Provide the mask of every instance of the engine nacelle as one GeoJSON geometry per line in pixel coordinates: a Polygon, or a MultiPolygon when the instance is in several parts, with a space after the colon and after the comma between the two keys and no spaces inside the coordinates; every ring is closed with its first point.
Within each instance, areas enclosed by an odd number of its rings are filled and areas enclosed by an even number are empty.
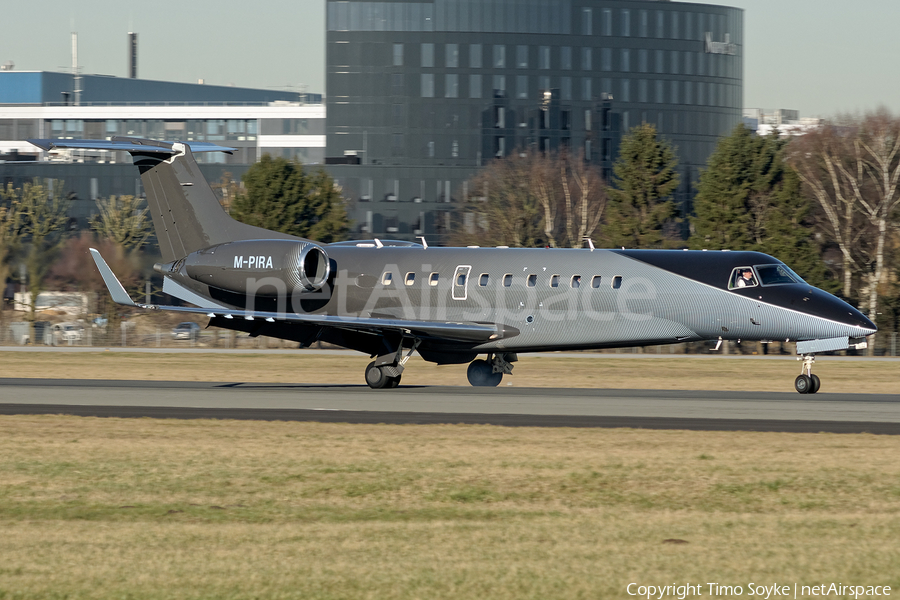
{"type": "Polygon", "coordinates": [[[296,290],[303,292],[312,292],[322,289],[329,277],[331,271],[329,258],[323,248],[312,242],[285,240],[248,240],[221,244],[192,253],[172,266],[178,271],[197,281],[217,288],[240,293],[252,293],[264,296],[275,296],[282,293],[291,294],[296,290]]]}

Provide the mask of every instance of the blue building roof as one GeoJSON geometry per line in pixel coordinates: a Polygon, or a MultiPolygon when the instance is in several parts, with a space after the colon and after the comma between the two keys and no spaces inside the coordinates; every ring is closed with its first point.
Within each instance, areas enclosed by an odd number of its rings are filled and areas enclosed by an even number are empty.
{"type": "MultiPolygon", "coordinates": [[[[103,104],[261,104],[278,101],[314,103],[321,103],[323,97],[319,94],[302,94],[295,92],[135,79],[98,75],[82,75],[80,101],[81,105],[103,104]]],[[[75,84],[73,75],[66,73],[30,71],[0,71],[0,104],[36,104],[40,105],[73,103],[75,84]]]]}

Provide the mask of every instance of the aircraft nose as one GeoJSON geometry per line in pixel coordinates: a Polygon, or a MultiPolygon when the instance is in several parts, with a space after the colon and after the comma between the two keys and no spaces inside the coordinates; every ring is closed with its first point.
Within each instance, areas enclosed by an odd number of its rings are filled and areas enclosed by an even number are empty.
{"type": "Polygon", "coordinates": [[[862,335],[869,335],[877,332],[877,326],[859,310],[853,307],[839,298],[833,297],[833,302],[839,306],[835,307],[846,316],[841,320],[845,323],[858,329],[863,330],[862,335]]]}

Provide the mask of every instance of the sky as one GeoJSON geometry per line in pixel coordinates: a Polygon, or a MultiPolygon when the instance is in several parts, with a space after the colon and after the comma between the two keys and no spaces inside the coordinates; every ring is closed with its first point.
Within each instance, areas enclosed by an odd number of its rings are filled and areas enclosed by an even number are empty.
{"type": "MultiPolygon", "coordinates": [[[[148,4],[115,0],[31,0],[27,2],[10,2],[3,8],[3,32],[0,36],[0,65],[12,60],[16,70],[62,70],[71,67],[71,31],[78,31],[79,64],[83,73],[128,76],[127,32],[138,32],[138,77],[148,79],[211,84],[324,93],[325,0],[263,0],[255,3],[237,0],[183,0],[177,3],[148,4]]],[[[780,108],[800,110],[801,116],[831,117],[839,113],[862,113],[883,106],[900,115],[900,83],[896,62],[900,57],[900,37],[895,32],[900,19],[900,3],[895,0],[866,0],[856,3],[834,0],[716,0],[721,4],[744,8],[744,106],[750,108],[780,108]]]]}

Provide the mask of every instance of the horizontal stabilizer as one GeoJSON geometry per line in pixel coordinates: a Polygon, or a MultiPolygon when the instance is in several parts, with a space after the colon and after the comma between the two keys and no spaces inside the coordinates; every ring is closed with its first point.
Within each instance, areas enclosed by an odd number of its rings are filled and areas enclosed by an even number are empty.
{"type": "Polygon", "coordinates": [[[28,139],[30,143],[46,151],[57,149],[86,149],[172,155],[179,153],[178,144],[183,144],[189,147],[192,153],[203,152],[220,151],[230,154],[234,152],[235,148],[220,146],[207,142],[162,142],[132,138],[113,138],[109,140],[97,140],[75,139],[70,140],[54,139],[28,139]]]}
{"type": "Polygon", "coordinates": [[[98,250],[90,248],[93,259],[115,303],[127,306],[137,306],[135,304],[100,254],[98,250]]]}

